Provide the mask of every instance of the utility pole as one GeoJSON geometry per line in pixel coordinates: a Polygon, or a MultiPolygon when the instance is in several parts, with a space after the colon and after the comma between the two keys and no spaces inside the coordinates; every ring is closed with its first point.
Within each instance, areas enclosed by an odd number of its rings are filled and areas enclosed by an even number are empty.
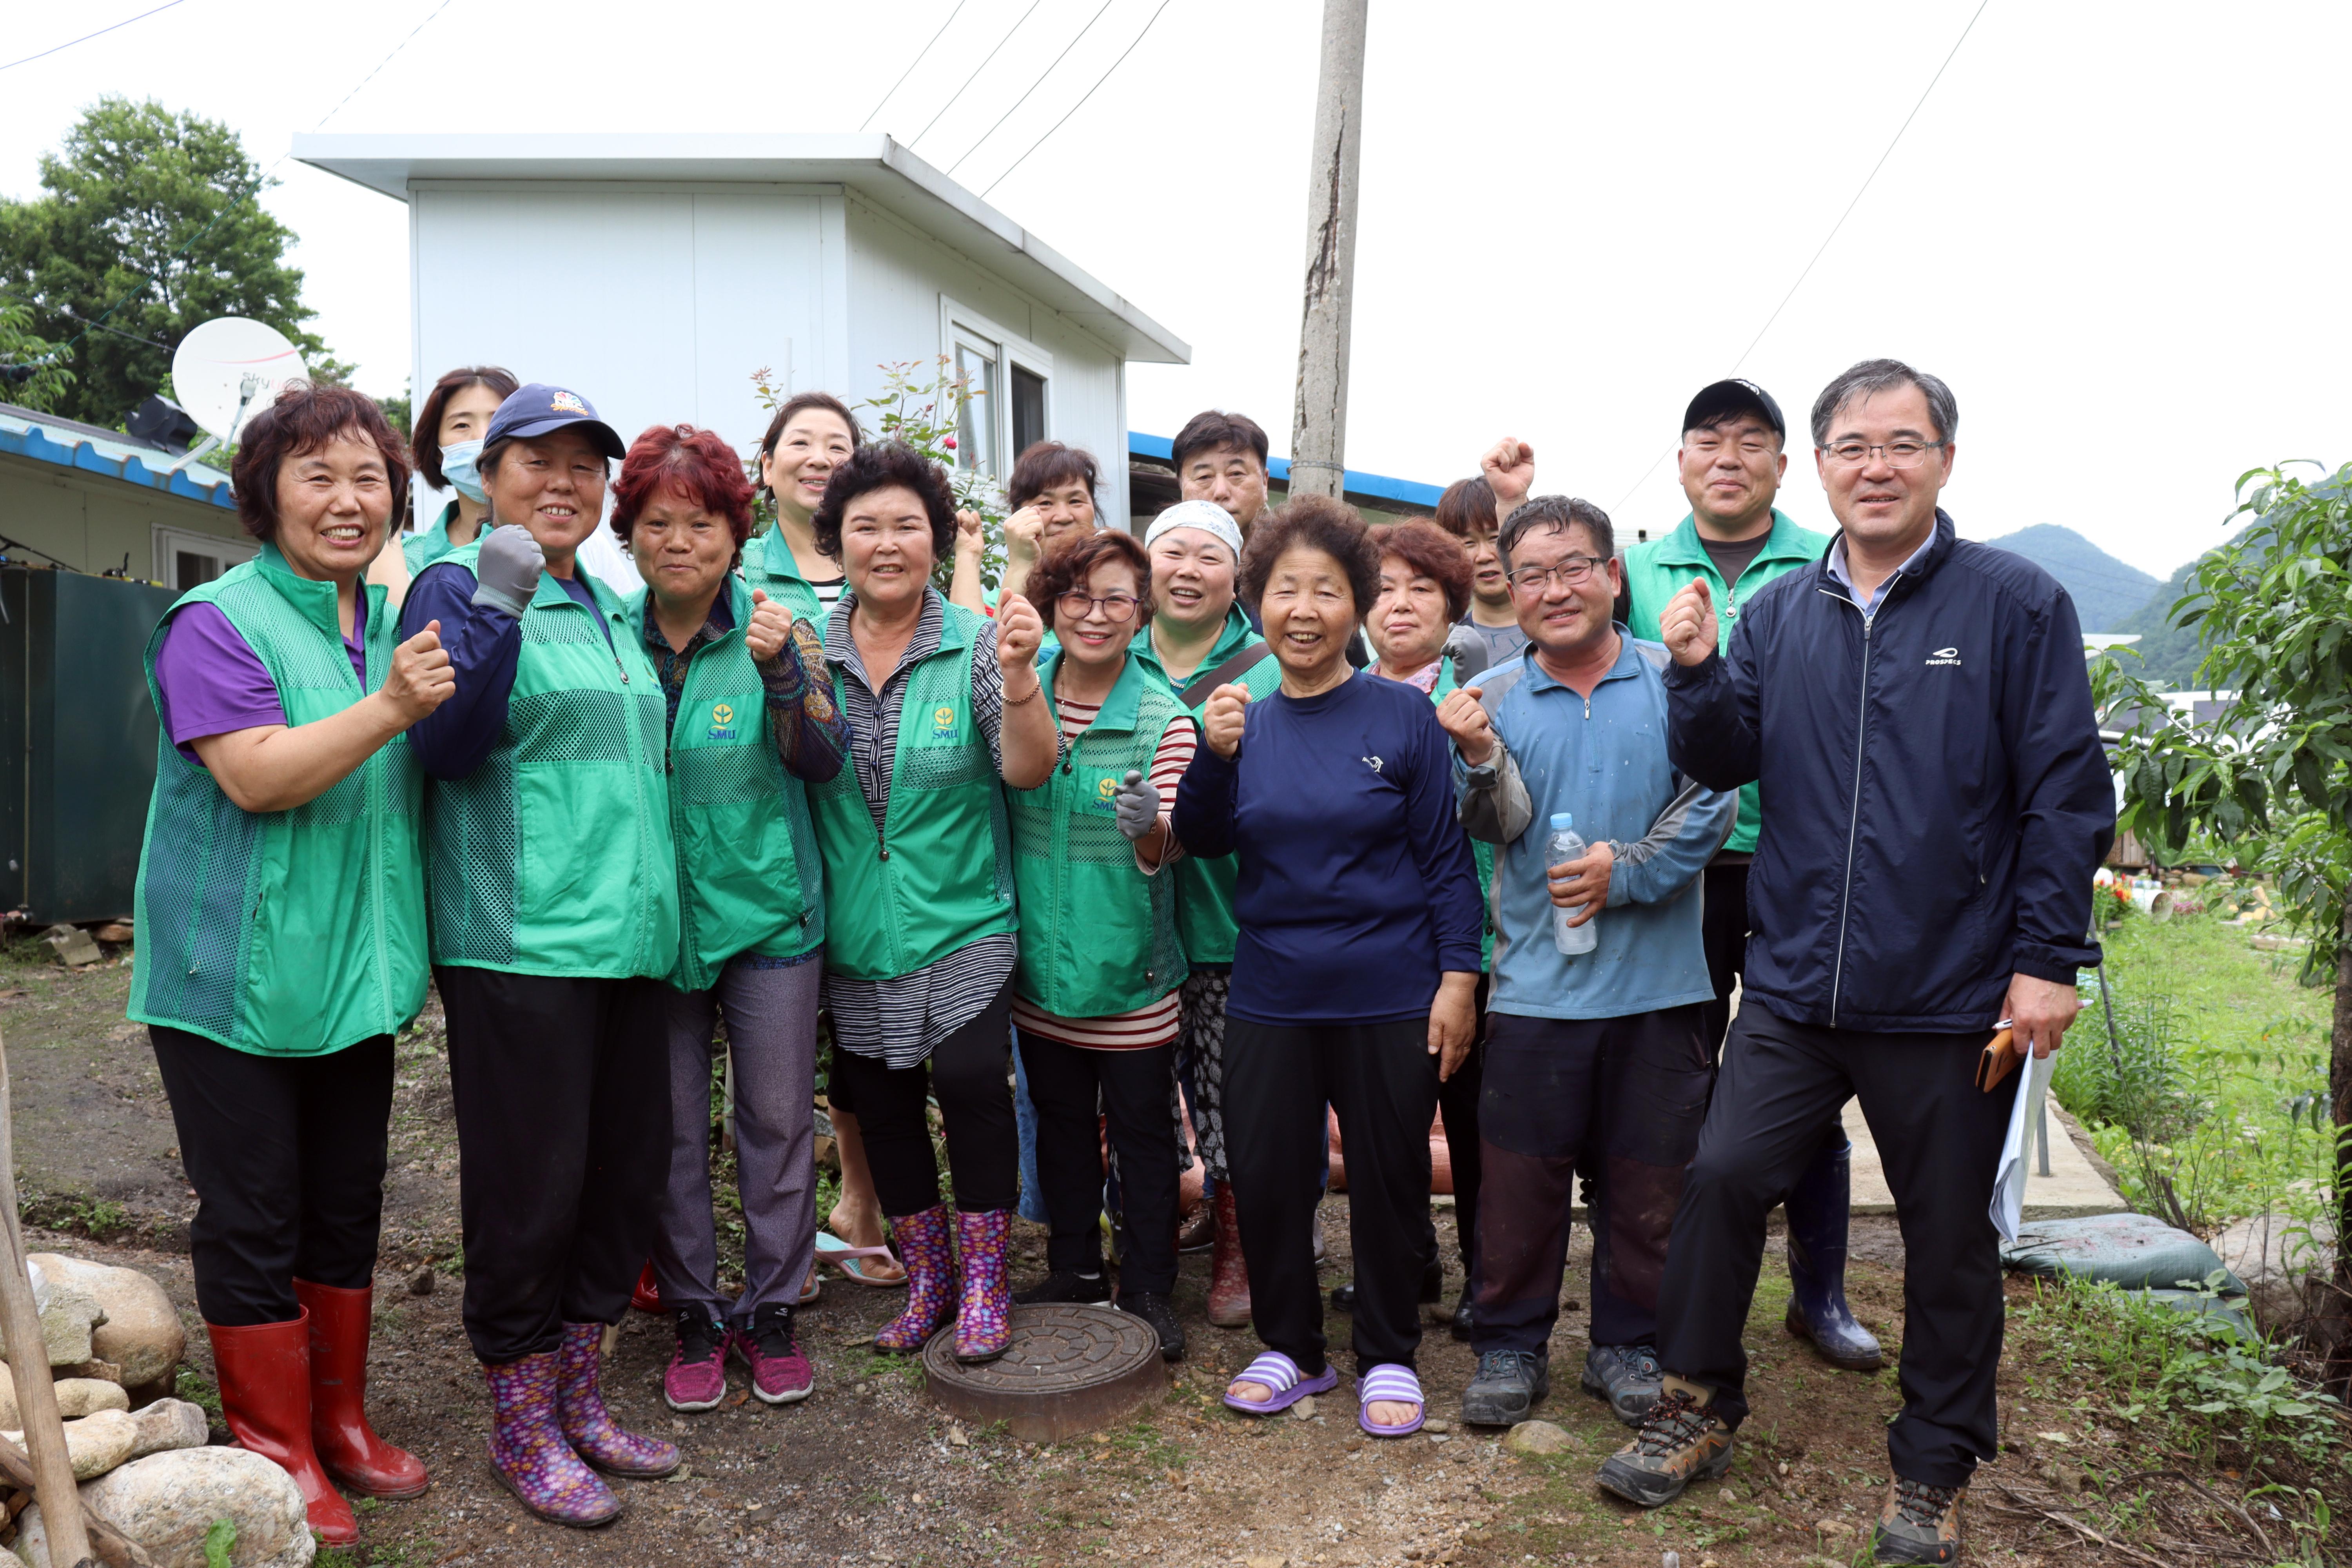
{"type": "Polygon", "coordinates": [[[1310,176],[1303,313],[1291,447],[1290,494],[1340,495],[1343,489],[1353,267],[1355,258],[1363,75],[1368,0],[1326,0],[1310,176]]]}

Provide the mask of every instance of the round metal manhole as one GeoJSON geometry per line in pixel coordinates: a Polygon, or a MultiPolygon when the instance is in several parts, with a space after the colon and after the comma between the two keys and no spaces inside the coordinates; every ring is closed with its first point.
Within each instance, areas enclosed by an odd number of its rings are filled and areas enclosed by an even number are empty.
{"type": "Polygon", "coordinates": [[[997,1361],[970,1366],[955,1361],[953,1324],[935,1334],[921,1353],[929,1390],[935,1402],[953,1415],[976,1426],[1003,1422],[1011,1435],[1025,1441],[1056,1441],[1109,1426],[1159,1397],[1167,1384],[1158,1336],[1147,1323],[1130,1315],[1091,1304],[1013,1305],[1010,1316],[1012,1347],[997,1361]]]}

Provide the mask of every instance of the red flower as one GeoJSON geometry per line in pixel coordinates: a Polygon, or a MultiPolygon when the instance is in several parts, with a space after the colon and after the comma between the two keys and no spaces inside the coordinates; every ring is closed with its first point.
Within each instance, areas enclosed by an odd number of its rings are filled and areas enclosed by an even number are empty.
{"type": "Polygon", "coordinates": [[[947,436],[942,442],[943,448],[951,451],[956,449],[957,444],[955,437],[947,436]]]}

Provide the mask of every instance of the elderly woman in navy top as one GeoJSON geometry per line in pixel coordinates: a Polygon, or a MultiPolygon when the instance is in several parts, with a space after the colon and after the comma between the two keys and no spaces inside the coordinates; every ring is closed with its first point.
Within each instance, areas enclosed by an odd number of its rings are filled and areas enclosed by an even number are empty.
{"type": "Polygon", "coordinates": [[[1429,1135],[1441,1081],[1471,1047],[1483,925],[1475,861],[1453,807],[1449,743],[1426,698],[1408,684],[1362,678],[1345,652],[1381,587],[1381,553],[1361,520],[1339,500],[1307,496],[1256,525],[1241,561],[1241,597],[1256,607],[1283,670],[1279,692],[1254,703],[1240,685],[1223,686],[1207,700],[1203,745],[1180,785],[1173,827],[1190,853],[1238,853],[1237,943],[1227,1009],[1223,1088],[1228,1153],[1257,1331],[1267,1348],[1228,1388],[1225,1404],[1247,1414],[1267,1414],[1331,1387],[1312,1251],[1327,1101],[1335,1108],[1348,1151],[1357,1303],[1353,1317],[1360,1427],[1372,1436],[1401,1436],[1422,1427],[1424,1398],[1415,1374],[1419,1284],[1431,1259],[1429,1135]]]}

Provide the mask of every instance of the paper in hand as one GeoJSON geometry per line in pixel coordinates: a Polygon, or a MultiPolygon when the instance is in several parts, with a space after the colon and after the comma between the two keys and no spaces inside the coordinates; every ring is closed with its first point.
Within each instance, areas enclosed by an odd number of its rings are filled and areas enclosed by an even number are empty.
{"type": "Polygon", "coordinates": [[[2036,1115],[2054,1066],[2055,1056],[2022,1059],[2006,1138],[1998,1166],[1989,1215],[2003,1241],[2014,1243],[2021,1222],[2021,1211],[2028,1173],[2029,1149],[2038,1120],[2036,1115]]]}

